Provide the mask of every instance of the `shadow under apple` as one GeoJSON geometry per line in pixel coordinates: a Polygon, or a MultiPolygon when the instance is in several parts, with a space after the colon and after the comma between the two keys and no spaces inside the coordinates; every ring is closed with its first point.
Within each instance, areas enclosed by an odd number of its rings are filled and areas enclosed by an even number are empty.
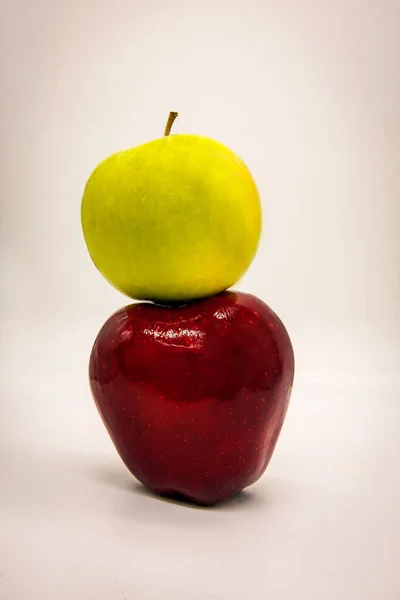
{"type": "Polygon", "coordinates": [[[90,479],[102,485],[106,485],[116,489],[131,492],[157,501],[171,503],[189,508],[201,510],[223,510],[236,508],[246,506],[265,504],[265,497],[252,490],[246,489],[221,503],[210,506],[199,504],[179,494],[173,493],[160,495],[155,493],[135,479],[126,469],[115,464],[106,464],[93,461],[79,461],[80,470],[90,479]]]}

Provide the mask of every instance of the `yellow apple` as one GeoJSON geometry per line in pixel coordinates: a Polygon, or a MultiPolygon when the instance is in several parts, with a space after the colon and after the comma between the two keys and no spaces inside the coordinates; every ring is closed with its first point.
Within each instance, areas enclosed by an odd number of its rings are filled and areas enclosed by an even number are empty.
{"type": "Polygon", "coordinates": [[[261,206],[258,192],[249,170],[240,158],[220,142],[203,136],[184,134],[168,135],[175,114],[171,113],[164,137],[113,155],[99,164],[87,182],[82,201],[81,214],[84,237],[93,262],[110,284],[132,298],[168,302],[179,302],[214,295],[232,286],[247,270],[256,252],[261,232],[261,206]]]}

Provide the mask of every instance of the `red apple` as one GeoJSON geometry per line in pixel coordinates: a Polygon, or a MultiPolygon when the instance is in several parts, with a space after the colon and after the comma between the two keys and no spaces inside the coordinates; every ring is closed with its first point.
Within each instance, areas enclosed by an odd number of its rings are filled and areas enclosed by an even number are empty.
{"type": "Polygon", "coordinates": [[[178,494],[200,504],[211,505],[227,499],[258,480],[268,465],[285,418],[294,376],[294,358],[291,342],[285,327],[275,313],[258,298],[244,293],[225,292],[216,296],[182,306],[169,307],[146,303],[131,304],[110,316],[98,335],[90,357],[90,381],[95,402],[117,450],[126,466],[138,480],[155,492],[163,495],[178,494]]]}

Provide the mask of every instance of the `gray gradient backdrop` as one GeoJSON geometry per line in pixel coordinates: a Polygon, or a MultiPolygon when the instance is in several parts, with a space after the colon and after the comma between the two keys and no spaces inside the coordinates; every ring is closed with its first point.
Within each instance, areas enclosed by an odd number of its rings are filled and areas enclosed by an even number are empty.
{"type": "Polygon", "coordinates": [[[322,598],[326,600],[394,600],[400,598],[400,581],[394,564],[400,550],[398,451],[400,323],[400,173],[400,1],[390,0],[250,0],[246,1],[0,0],[1,90],[1,229],[0,568],[0,597],[6,600],[115,600],[194,599],[322,598]],[[107,438],[89,396],[86,371],[92,341],[106,317],[129,300],[107,285],[90,262],[80,230],[80,198],[89,173],[107,154],[161,136],[169,110],[180,111],[173,131],[198,133],[218,138],[240,154],[250,167],[261,193],[264,209],[264,233],[259,252],[249,271],[236,288],[258,295],[278,312],[291,334],[297,358],[297,378],[288,419],[267,476],[241,499],[214,511],[197,511],[147,497],[131,482],[107,438]]]}

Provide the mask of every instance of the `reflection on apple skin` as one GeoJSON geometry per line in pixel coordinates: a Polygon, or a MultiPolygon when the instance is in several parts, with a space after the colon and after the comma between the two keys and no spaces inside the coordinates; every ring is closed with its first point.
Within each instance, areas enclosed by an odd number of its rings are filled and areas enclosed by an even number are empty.
{"type": "Polygon", "coordinates": [[[162,306],[149,303],[132,304],[114,313],[103,326],[95,342],[90,359],[90,384],[97,407],[120,456],[130,471],[144,484],[159,494],[180,494],[200,504],[211,505],[226,499],[257,480],[263,473],[271,457],[285,417],[294,376],[294,359],[292,346],[287,331],[278,317],[265,303],[252,295],[235,292],[225,292],[216,296],[179,307],[162,306]]]}

